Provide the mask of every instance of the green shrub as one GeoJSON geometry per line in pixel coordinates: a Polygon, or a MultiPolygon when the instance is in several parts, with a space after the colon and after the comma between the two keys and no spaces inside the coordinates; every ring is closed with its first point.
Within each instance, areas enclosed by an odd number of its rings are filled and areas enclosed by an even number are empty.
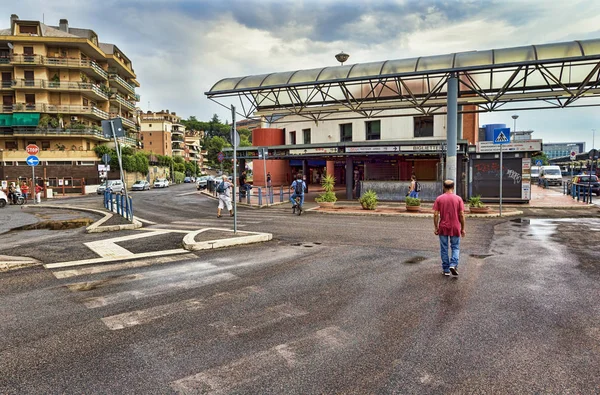
{"type": "Polygon", "coordinates": [[[419,198],[407,197],[406,198],[405,203],[406,201],[406,206],[419,206],[421,205],[421,201],[419,198]]]}
{"type": "Polygon", "coordinates": [[[369,189],[363,194],[359,200],[359,201],[364,209],[371,210],[375,210],[376,207],[378,203],[378,197],[375,191],[369,189]]]}
{"type": "Polygon", "coordinates": [[[185,174],[181,172],[175,171],[174,174],[175,177],[174,178],[175,183],[180,184],[178,183],[183,183],[185,175],[185,174]]]}
{"type": "Polygon", "coordinates": [[[315,200],[317,202],[336,202],[337,198],[334,191],[335,181],[335,177],[331,175],[327,174],[321,179],[321,184],[325,192],[319,195],[315,200]]]}
{"type": "Polygon", "coordinates": [[[468,202],[469,203],[469,207],[480,208],[486,207],[485,206],[485,204],[481,201],[481,197],[480,195],[476,195],[471,197],[468,202]]]}

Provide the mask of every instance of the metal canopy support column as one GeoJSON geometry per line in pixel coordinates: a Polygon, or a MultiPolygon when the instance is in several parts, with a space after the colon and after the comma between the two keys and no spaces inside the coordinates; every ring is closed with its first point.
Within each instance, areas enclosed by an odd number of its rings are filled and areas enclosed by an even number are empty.
{"type": "Polygon", "coordinates": [[[457,159],[457,124],[458,108],[457,104],[458,100],[458,79],[456,73],[451,73],[448,80],[447,107],[447,148],[446,171],[446,179],[452,180],[456,183],[457,159]]]}
{"type": "Polygon", "coordinates": [[[346,199],[349,200],[353,200],[353,185],[354,181],[353,174],[353,161],[351,157],[347,157],[346,160],[345,179],[346,177],[346,199]]]}

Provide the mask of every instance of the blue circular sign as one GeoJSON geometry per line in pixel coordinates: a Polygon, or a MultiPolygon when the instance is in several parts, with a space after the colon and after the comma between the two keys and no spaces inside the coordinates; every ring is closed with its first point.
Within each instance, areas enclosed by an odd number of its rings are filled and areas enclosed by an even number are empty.
{"type": "Polygon", "coordinates": [[[39,160],[37,156],[32,155],[28,157],[27,156],[26,163],[31,166],[36,166],[39,164],[39,160]]]}
{"type": "Polygon", "coordinates": [[[218,161],[221,162],[224,160],[224,156],[223,152],[219,152],[217,156],[218,161]]]}
{"type": "Polygon", "coordinates": [[[536,160],[535,165],[538,166],[542,166],[542,162],[543,164],[542,160],[536,160]]]}

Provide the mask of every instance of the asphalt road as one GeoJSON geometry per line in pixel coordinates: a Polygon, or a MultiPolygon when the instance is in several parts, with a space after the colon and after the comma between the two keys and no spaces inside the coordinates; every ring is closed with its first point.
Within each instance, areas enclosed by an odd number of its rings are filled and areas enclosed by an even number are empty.
{"type": "MultiPolygon", "coordinates": [[[[431,218],[355,217],[310,214],[292,217],[287,206],[259,210],[239,209],[239,229],[272,232],[275,240],[263,244],[114,263],[48,270],[39,266],[0,274],[0,393],[100,393],[104,394],[227,393],[259,394],[384,393],[597,393],[600,386],[600,297],[597,286],[600,275],[599,253],[592,247],[600,242],[600,222],[596,211],[572,212],[573,219],[539,217],[512,219],[473,219],[467,221],[467,237],[462,240],[460,278],[442,277],[431,218]]],[[[200,227],[233,226],[231,217],[216,218],[216,201],[196,194],[191,185],[134,193],[136,216],[158,223],[147,228],[188,231],[200,227]]],[[[79,229],[64,231],[22,231],[3,234],[0,255],[27,252],[45,263],[88,257],[89,250],[81,243],[100,240],[108,235],[88,235],[79,229]]],[[[152,248],[173,248],[178,238],[151,237],[152,248]]],[[[69,199],[68,204],[99,205],[100,196],[69,199]]],[[[120,243],[139,248],[139,240],[120,243]]],[[[107,236],[134,235],[135,230],[107,236]]]]}

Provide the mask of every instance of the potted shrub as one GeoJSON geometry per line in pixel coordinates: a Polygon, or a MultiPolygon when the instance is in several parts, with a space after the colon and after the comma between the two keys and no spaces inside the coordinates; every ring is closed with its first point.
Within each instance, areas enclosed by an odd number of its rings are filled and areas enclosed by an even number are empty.
{"type": "Polygon", "coordinates": [[[370,210],[375,210],[378,203],[378,197],[375,191],[369,189],[360,197],[359,202],[360,202],[363,209],[370,210]]]}
{"type": "Polygon", "coordinates": [[[415,198],[408,196],[405,201],[406,205],[406,210],[410,212],[416,212],[420,211],[421,200],[419,198],[415,198]]]}
{"type": "Polygon", "coordinates": [[[320,194],[315,200],[319,205],[320,207],[327,208],[331,208],[337,200],[337,198],[334,191],[335,179],[332,175],[327,174],[322,178],[321,182],[322,188],[323,186],[324,193],[320,194]]]}
{"type": "Polygon", "coordinates": [[[471,213],[487,213],[490,209],[489,207],[484,204],[481,200],[481,196],[480,195],[476,195],[471,197],[468,202],[469,206],[469,209],[471,213]]]}

